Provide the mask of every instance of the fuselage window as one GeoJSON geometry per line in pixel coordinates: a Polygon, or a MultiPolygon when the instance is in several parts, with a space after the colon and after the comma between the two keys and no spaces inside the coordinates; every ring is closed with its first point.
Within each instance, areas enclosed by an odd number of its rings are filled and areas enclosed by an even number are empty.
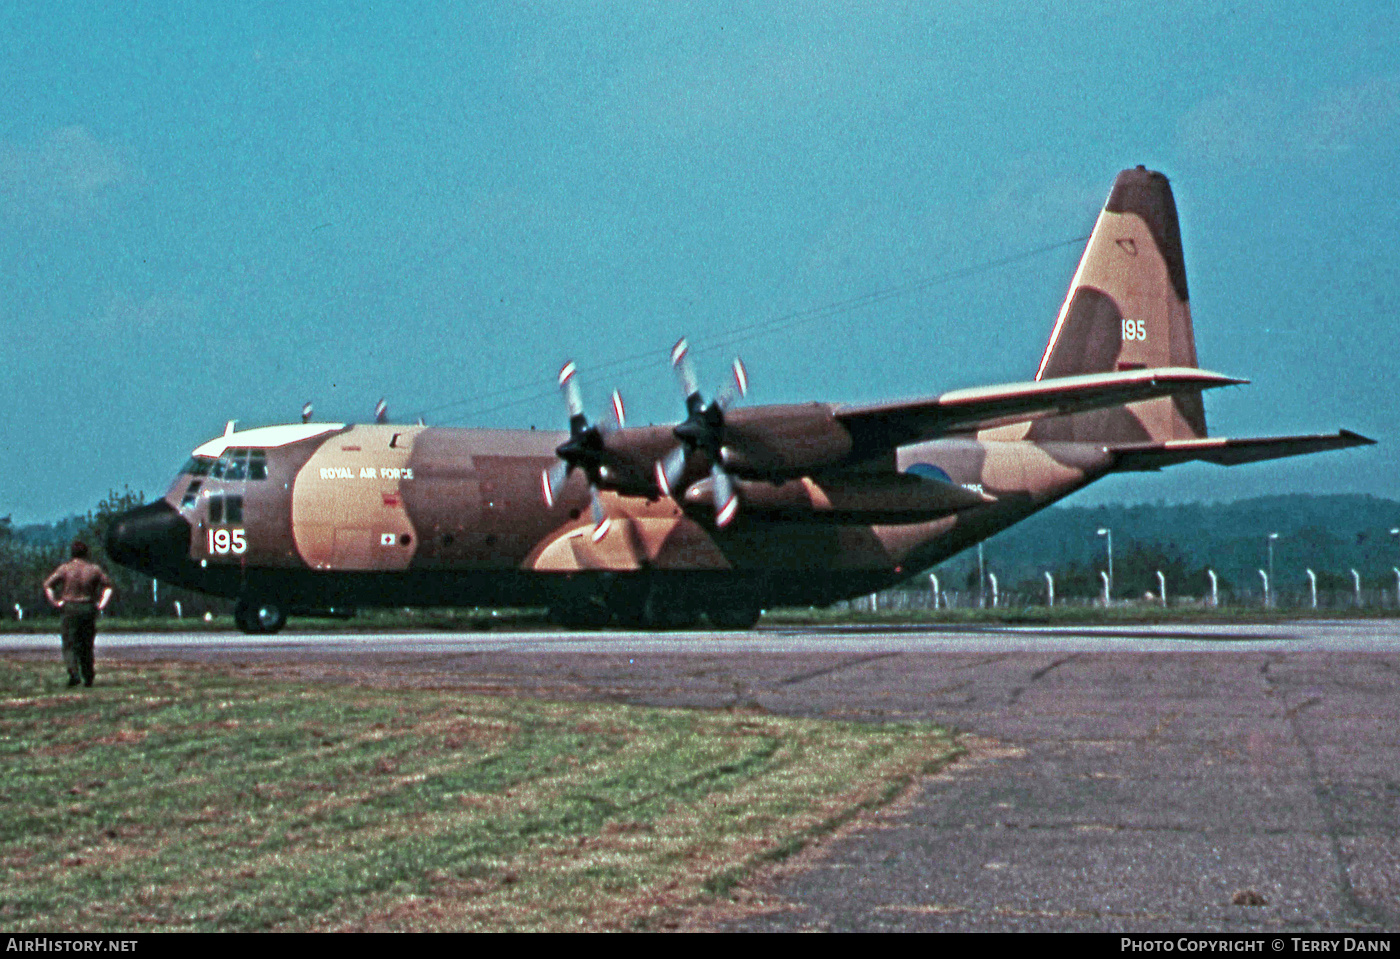
{"type": "Polygon", "coordinates": [[[214,493],[209,499],[209,525],[216,526],[222,522],[244,522],[244,497],[236,496],[226,493],[214,493]]]}
{"type": "Polygon", "coordinates": [[[208,521],[210,525],[216,525],[224,523],[243,523],[243,497],[239,495],[215,493],[209,497],[208,521]]]}
{"type": "Polygon", "coordinates": [[[266,452],[261,449],[255,449],[250,452],[248,464],[248,479],[258,481],[267,479],[266,452]]]}

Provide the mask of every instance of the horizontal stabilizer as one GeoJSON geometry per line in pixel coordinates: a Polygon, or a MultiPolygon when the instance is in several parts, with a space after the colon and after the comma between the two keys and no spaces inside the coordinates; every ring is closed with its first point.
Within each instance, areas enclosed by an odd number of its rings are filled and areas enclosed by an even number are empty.
{"type": "Polygon", "coordinates": [[[1046,417],[1086,411],[1248,382],[1195,368],[1165,367],[1090,374],[952,391],[933,398],[836,407],[833,414],[852,434],[858,448],[888,448],[948,435],[967,433],[1046,417]]]}
{"type": "Polygon", "coordinates": [[[1115,447],[1116,469],[1126,471],[1150,471],[1191,461],[1203,461],[1228,466],[1373,444],[1377,441],[1344,429],[1337,434],[1237,439],[1223,438],[1209,438],[1115,447]]]}

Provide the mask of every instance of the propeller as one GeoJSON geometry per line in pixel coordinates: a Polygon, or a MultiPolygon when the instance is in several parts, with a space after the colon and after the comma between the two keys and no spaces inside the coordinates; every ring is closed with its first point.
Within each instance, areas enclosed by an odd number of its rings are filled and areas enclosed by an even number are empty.
{"type": "Polygon", "coordinates": [[[376,405],[374,411],[376,424],[383,424],[387,422],[388,414],[387,402],[385,398],[381,398],[376,405]]]}
{"type": "Polygon", "coordinates": [[[707,405],[700,392],[697,377],[690,359],[688,341],[684,337],[672,348],[671,361],[685,397],[687,418],[675,427],[674,434],[681,443],[655,463],[655,476],[662,493],[668,496],[678,492],[690,456],[698,451],[709,461],[717,527],[727,526],[738,513],[737,489],[723,464],[724,414],[739,398],[747,395],[748,377],[741,359],[735,358],[732,368],[737,395],[728,387],[707,405]]]}
{"type": "Polygon", "coordinates": [[[313,404],[309,401],[303,405],[301,412],[301,417],[302,423],[308,423],[314,414],[313,404]]]}
{"type": "MultiPolygon", "coordinates": [[[[542,493],[547,506],[552,508],[570,473],[576,468],[583,471],[589,482],[591,508],[595,526],[592,536],[594,542],[601,540],[608,532],[610,522],[599,496],[599,485],[607,475],[607,454],[604,439],[611,426],[604,423],[590,425],[584,410],[573,361],[569,361],[561,369],[558,380],[569,416],[570,437],[556,449],[557,462],[541,473],[542,493]]],[[[619,429],[625,424],[625,412],[620,394],[615,390],[612,396],[614,416],[619,429]]]]}

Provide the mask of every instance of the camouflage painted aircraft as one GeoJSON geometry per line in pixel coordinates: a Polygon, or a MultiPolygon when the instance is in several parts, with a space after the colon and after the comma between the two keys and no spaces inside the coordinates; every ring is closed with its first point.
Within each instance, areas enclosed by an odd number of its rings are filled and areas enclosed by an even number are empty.
{"type": "Polygon", "coordinates": [[[686,418],[676,426],[624,427],[618,402],[614,426],[588,423],[571,363],[559,375],[570,416],[570,433],[302,422],[233,432],[199,446],[162,499],[119,517],[106,542],[113,559],[170,582],[236,600],[236,620],[246,632],[276,632],[291,614],[370,606],[547,606],[562,625],[668,627],[708,621],[720,628],[749,628],[769,605],[823,605],[897,584],[1111,472],[1151,470],[1193,460],[1232,465],[1372,443],[1356,433],[1240,439],[1208,437],[1201,391],[1246,382],[1198,369],[1177,213],[1167,178],[1140,167],[1119,174],[1083,255],[1033,381],[867,405],[823,403],[738,407],[729,395],[705,402],[682,340],[672,355],[686,398],[686,418]]]}

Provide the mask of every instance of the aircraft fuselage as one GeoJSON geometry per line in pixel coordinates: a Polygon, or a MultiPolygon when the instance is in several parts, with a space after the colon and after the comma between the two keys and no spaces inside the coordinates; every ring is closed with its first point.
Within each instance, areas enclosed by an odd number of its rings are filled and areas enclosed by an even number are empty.
{"type": "MultiPolygon", "coordinates": [[[[1365,445],[1374,441],[1354,433],[1234,438],[1208,435],[1202,392],[1246,382],[1198,368],[1177,209],[1166,176],[1140,167],[1120,172],[1085,248],[1034,379],[876,403],[735,406],[732,392],[705,401],[684,338],[670,352],[685,401],[686,418],[676,425],[625,429],[620,401],[614,400],[616,430],[588,423],[573,362],[558,374],[570,432],[500,431],[382,425],[301,424],[231,432],[200,447],[161,501],[118,518],[107,535],[109,554],[119,562],[198,590],[239,599],[234,614],[249,632],[280,629],[288,611],[395,605],[548,605],[565,624],[684,625],[703,612],[717,626],[751,626],[766,605],[824,605],[894,584],[992,535],[1115,469],[1139,472],[1197,460],[1228,466],[1365,445]]],[[[747,371],[737,359],[733,368],[740,396],[747,392],[747,371]]]]}
{"type": "Polygon", "coordinates": [[[730,603],[822,605],[887,586],[954,553],[1079,488],[1110,468],[1111,455],[1092,445],[944,439],[898,448],[890,471],[846,472],[823,489],[822,478],[746,483],[746,521],[720,530],[704,500],[602,493],[610,529],[596,540],[586,479],[576,471],[550,506],[541,495],[539,478],[568,434],[550,431],[431,428],[410,426],[310,424],[231,433],[200,448],[161,499],[108,537],[117,560],[178,584],[217,595],[275,600],[287,608],[423,605],[556,605],[564,598],[603,594],[643,582],[672,596],[728,594],[730,603]],[[918,520],[921,474],[996,498],[991,502],[918,520]]]}

